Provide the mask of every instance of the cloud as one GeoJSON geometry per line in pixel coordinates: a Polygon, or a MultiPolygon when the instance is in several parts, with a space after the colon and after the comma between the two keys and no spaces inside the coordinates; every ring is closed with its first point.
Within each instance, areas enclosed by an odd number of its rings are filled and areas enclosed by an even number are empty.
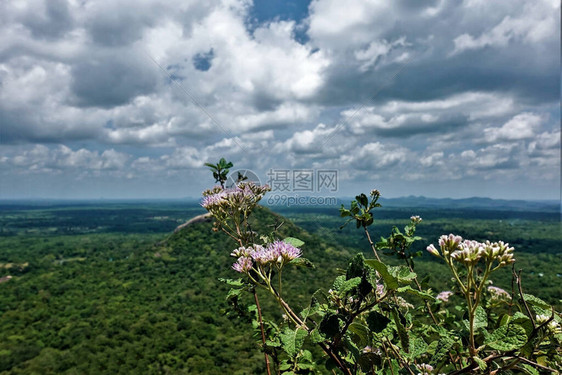
{"type": "Polygon", "coordinates": [[[406,161],[408,153],[406,148],[390,144],[383,144],[379,142],[372,142],[364,145],[350,155],[345,155],[341,157],[341,162],[359,170],[371,170],[376,171],[390,167],[406,161]]]}
{"type": "Polygon", "coordinates": [[[123,169],[130,158],[130,156],[112,149],[104,150],[103,152],[93,151],[82,148],[75,150],[63,145],[52,148],[42,145],[37,145],[11,157],[5,157],[1,163],[6,167],[17,168],[20,173],[58,173],[68,170],[73,170],[82,173],[86,173],[94,171],[119,171],[123,169]]]}
{"type": "Polygon", "coordinates": [[[454,39],[455,48],[453,53],[460,53],[466,50],[470,50],[479,49],[487,47],[505,47],[510,43],[519,41],[527,44],[540,43],[541,41],[550,39],[557,31],[558,20],[556,9],[560,4],[556,2],[539,2],[538,4],[525,2],[521,9],[520,13],[514,16],[510,15],[505,16],[499,23],[489,30],[482,32],[477,38],[467,33],[462,34],[454,39]]]}
{"type": "Polygon", "coordinates": [[[539,128],[542,122],[541,116],[531,113],[522,113],[515,116],[499,128],[488,128],[484,129],[485,137],[486,141],[490,142],[505,141],[513,141],[517,140],[530,139],[534,137],[538,128],[539,128]]]}
{"type": "Polygon", "coordinates": [[[263,172],[272,167],[311,168],[339,168],[342,180],[357,186],[383,170],[389,186],[397,187],[408,179],[428,184],[435,179],[454,187],[469,178],[490,181],[501,178],[525,179],[516,190],[533,189],[532,176],[541,175],[545,181],[558,182],[559,134],[559,2],[514,0],[449,2],[438,0],[359,1],[312,0],[308,9],[293,20],[286,11],[276,17],[259,13],[261,8],[246,0],[176,1],[101,1],[91,2],[31,0],[27,2],[0,2],[0,135],[3,146],[0,159],[4,179],[26,175],[28,185],[55,174],[67,182],[76,176],[113,176],[133,182],[154,180],[154,175],[169,192],[184,191],[182,176],[190,176],[190,183],[198,185],[201,163],[225,156],[240,166],[263,172]]]}

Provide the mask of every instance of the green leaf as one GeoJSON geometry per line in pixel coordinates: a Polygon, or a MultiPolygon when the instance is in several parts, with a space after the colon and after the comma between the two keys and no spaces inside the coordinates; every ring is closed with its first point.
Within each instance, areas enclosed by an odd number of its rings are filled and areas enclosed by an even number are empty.
{"type": "Polygon", "coordinates": [[[363,276],[365,272],[364,258],[363,254],[359,253],[353,258],[352,259],[349,264],[346,271],[346,279],[350,279],[363,276]]]}
{"type": "Polygon", "coordinates": [[[410,286],[405,286],[397,289],[398,292],[403,293],[407,293],[415,295],[425,300],[433,301],[436,299],[428,293],[414,289],[410,286]]]}
{"type": "Polygon", "coordinates": [[[356,202],[355,200],[351,202],[350,211],[353,215],[357,215],[359,211],[359,208],[357,204],[357,200],[356,202]]]}
{"type": "Polygon", "coordinates": [[[510,320],[510,323],[517,324],[521,325],[526,331],[527,335],[529,336],[533,330],[533,325],[529,317],[528,317],[524,314],[518,311],[513,314],[510,320]]]}
{"type": "MultiPolygon", "coordinates": [[[[342,283],[339,283],[337,288],[336,291],[341,295],[343,295],[348,292],[357,287],[361,282],[361,277],[354,277],[354,278],[347,280],[342,283]]],[[[340,278],[338,276],[338,278],[336,280],[340,278]]],[[[336,286],[335,283],[334,286],[336,286]]]]}
{"type": "Polygon", "coordinates": [[[486,328],[488,325],[488,320],[487,315],[484,309],[481,305],[476,308],[474,322],[474,327],[476,330],[482,328],[486,328]]]}
{"type": "Polygon", "coordinates": [[[326,340],[326,337],[322,334],[320,333],[318,329],[315,329],[311,331],[310,335],[310,339],[312,343],[317,344],[322,342],[326,340]]]}
{"type": "Polygon", "coordinates": [[[544,309],[551,309],[551,306],[547,303],[541,299],[532,295],[523,293],[523,296],[526,302],[531,305],[540,307],[544,309]]]}
{"type": "Polygon", "coordinates": [[[287,243],[295,247],[299,248],[305,244],[305,242],[297,238],[292,237],[288,237],[284,239],[283,242],[287,243]]]}
{"type": "Polygon", "coordinates": [[[237,289],[231,288],[233,289],[230,289],[226,297],[227,300],[230,300],[228,299],[239,297],[243,289],[237,289]]]}
{"type": "Polygon", "coordinates": [[[487,366],[486,362],[477,356],[473,356],[472,358],[478,365],[481,371],[485,370],[487,367],[487,366]]]}
{"type": "Polygon", "coordinates": [[[383,331],[387,326],[390,322],[390,319],[389,319],[383,315],[375,311],[370,311],[366,319],[369,329],[375,333],[379,333],[383,331]]]}
{"type": "Polygon", "coordinates": [[[522,347],[527,342],[527,335],[525,329],[521,325],[515,324],[507,324],[509,325],[501,326],[485,339],[485,344],[489,347],[496,350],[505,351],[516,350],[522,347]]]}
{"type": "Polygon", "coordinates": [[[244,283],[241,278],[237,279],[231,279],[219,278],[218,280],[227,284],[228,285],[236,287],[239,287],[244,286],[244,283]]]}
{"type": "Polygon", "coordinates": [[[540,374],[535,368],[528,364],[524,364],[524,363],[522,364],[518,364],[518,368],[519,366],[523,372],[528,375],[540,375],[540,374]]]}
{"type": "Polygon", "coordinates": [[[430,362],[433,367],[437,367],[443,360],[450,350],[454,344],[454,340],[448,336],[444,336],[437,342],[437,346],[430,362]]]}
{"type": "Polygon", "coordinates": [[[364,325],[360,323],[354,322],[349,325],[348,330],[351,333],[357,336],[359,342],[355,341],[362,347],[364,347],[368,345],[369,341],[369,329],[364,325]]]}
{"type": "Polygon", "coordinates": [[[402,347],[403,350],[407,352],[409,351],[409,337],[407,332],[403,324],[401,319],[402,317],[400,313],[396,310],[393,310],[392,313],[397,330],[398,334],[402,347]]]}
{"type": "Polygon", "coordinates": [[[314,264],[309,260],[305,258],[295,258],[288,263],[291,264],[292,264],[298,267],[313,268],[315,268],[314,264]]]}
{"type": "Polygon", "coordinates": [[[398,287],[398,280],[393,276],[389,273],[388,268],[385,264],[377,260],[372,259],[364,260],[365,264],[366,264],[376,270],[382,278],[388,290],[396,290],[398,287]]]}
{"type": "Polygon", "coordinates": [[[420,337],[412,337],[414,338],[410,340],[409,353],[410,351],[410,358],[415,359],[420,356],[426,353],[427,351],[428,346],[426,342],[420,337]]]}
{"type": "Polygon", "coordinates": [[[279,370],[284,371],[289,370],[292,366],[293,365],[285,361],[283,361],[279,366],[279,370]]]}
{"type": "Polygon", "coordinates": [[[362,193],[362,194],[359,195],[355,197],[356,199],[362,206],[367,207],[368,205],[368,199],[366,195],[362,193]]]}
{"type": "Polygon", "coordinates": [[[308,333],[305,330],[298,328],[295,331],[287,327],[284,332],[279,335],[281,340],[282,346],[285,351],[290,357],[294,357],[297,355],[301,348],[308,333]]]}
{"type": "Polygon", "coordinates": [[[402,266],[396,266],[394,267],[389,267],[389,272],[400,282],[398,283],[407,284],[411,282],[411,281],[417,277],[416,273],[410,271],[408,267],[402,266]]]}
{"type": "Polygon", "coordinates": [[[328,314],[326,315],[325,315],[320,324],[320,325],[319,329],[321,333],[327,336],[327,338],[330,338],[334,336],[338,333],[340,329],[338,316],[334,314],[328,314]]]}

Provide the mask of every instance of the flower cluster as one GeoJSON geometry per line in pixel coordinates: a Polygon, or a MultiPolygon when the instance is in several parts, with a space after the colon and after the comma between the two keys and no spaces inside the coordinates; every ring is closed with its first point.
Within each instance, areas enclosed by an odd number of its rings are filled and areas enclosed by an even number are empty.
{"type": "Polygon", "coordinates": [[[230,188],[223,188],[220,186],[216,186],[203,192],[203,199],[200,205],[213,214],[216,215],[229,210],[242,212],[243,211],[248,211],[254,208],[264,195],[267,192],[271,190],[268,185],[260,186],[248,181],[247,183],[241,183],[234,187],[230,188]]]}
{"type": "MultiPolygon", "coordinates": [[[[422,371],[417,374],[418,375],[429,375],[433,374],[434,370],[433,366],[432,366],[428,364],[420,364],[418,365],[417,366],[419,371],[422,371]]],[[[440,375],[442,375],[441,373],[440,375]]]]}
{"type": "Polygon", "coordinates": [[[511,297],[509,293],[503,289],[498,287],[492,286],[488,286],[487,289],[490,294],[492,299],[497,300],[507,300],[511,299],[511,297]]]}
{"type": "Polygon", "coordinates": [[[253,265],[252,259],[248,257],[241,257],[237,259],[237,261],[233,264],[232,268],[236,271],[242,273],[247,273],[252,269],[253,265]]]}
{"type": "Polygon", "coordinates": [[[420,216],[416,215],[417,216],[411,216],[411,218],[410,219],[413,224],[417,224],[421,223],[422,219],[420,216]]]}
{"type": "Polygon", "coordinates": [[[542,314],[540,314],[535,317],[536,322],[540,325],[545,323],[549,321],[546,327],[550,332],[552,334],[558,334],[562,333],[562,329],[559,323],[553,319],[551,320],[549,316],[542,314]]]}
{"type": "Polygon", "coordinates": [[[452,234],[447,235],[442,235],[439,239],[439,250],[432,244],[427,247],[427,251],[433,255],[440,257],[443,256],[447,258],[449,257],[458,262],[468,265],[473,265],[483,258],[491,262],[497,259],[499,267],[514,263],[513,251],[515,249],[502,241],[494,242],[487,241],[483,243],[472,240],[464,240],[459,236],[452,234]]]}
{"type": "Polygon", "coordinates": [[[238,258],[232,268],[238,272],[245,273],[250,271],[255,263],[261,266],[275,264],[280,267],[301,256],[301,250],[288,243],[281,241],[276,241],[269,244],[265,247],[260,245],[255,245],[248,247],[240,247],[232,252],[231,256],[238,258]]]}

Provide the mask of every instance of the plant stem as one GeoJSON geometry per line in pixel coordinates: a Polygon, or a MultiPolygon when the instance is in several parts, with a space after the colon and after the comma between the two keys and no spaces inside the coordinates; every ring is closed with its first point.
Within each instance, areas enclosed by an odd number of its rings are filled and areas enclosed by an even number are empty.
{"type": "Polygon", "coordinates": [[[376,248],[372,240],[371,239],[370,235],[367,229],[367,227],[364,227],[364,230],[370,245],[375,255],[375,256],[380,263],[381,261],[381,260],[376,250],[376,248]]]}
{"type": "Polygon", "coordinates": [[[268,354],[265,351],[265,345],[266,341],[264,329],[262,316],[261,309],[257,293],[257,292],[254,288],[254,297],[257,308],[259,322],[262,340],[262,344],[264,345],[264,356],[266,365],[267,373],[269,375],[271,375],[270,365],[269,358],[268,354]]]}
{"type": "Polygon", "coordinates": [[[534,329],[536,329],[536,325],[534,317],[530,310],[526,301],[523,294],[521,282],[521,274],[522,270],[521,270],[516,274],[514,270],[513,271],[513,275],[515,276],[518,289],[520,296],[521,299],[528,315],[532,323],[534,329]]]}

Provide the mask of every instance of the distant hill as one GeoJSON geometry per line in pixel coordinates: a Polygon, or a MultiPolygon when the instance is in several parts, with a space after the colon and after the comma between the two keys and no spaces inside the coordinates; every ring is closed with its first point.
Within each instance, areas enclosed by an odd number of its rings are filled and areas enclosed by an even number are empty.
{"type": "Polygon", "coordinates": [[[477,209],[492,210],[527,211],[560,212],[560,202],[553,200],[530,201],[522,200],[511,200],[495,199],[479,197],[473,197],[460,199],[442,198],[428,198],[421,196],[407,196],[409,197],[391,198],[381,198],[381,202],[386,207],[436,208],[477,209]]]}

